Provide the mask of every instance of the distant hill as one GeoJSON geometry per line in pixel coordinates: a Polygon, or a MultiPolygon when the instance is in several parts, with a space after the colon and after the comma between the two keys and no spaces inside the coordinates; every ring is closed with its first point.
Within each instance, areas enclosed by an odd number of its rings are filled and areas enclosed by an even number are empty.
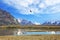
{"type": "Polygon", "coordinates": [[[45,22],[41,25],[60,25],[60,21],[47,21],[49,22],[45,22]]]}
{"type": "Polygon", "coordinates": [[[0,9],[0,25],[14,25],[18,24],[18,21],[8,12],[4,10],[0,9]]]}

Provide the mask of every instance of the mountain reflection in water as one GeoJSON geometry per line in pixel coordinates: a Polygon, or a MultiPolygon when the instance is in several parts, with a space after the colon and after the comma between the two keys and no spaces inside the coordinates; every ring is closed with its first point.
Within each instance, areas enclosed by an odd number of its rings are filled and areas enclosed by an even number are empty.
{"type": "Polygon", "coordinates": [[[36,32],[32,31],[32,33],[30,30],[30,32],[23,29],[9,29],[1,30],[0,28],[0,35],[17,35],[15,36],[24,35],[36,35],[47,34],[60,34],[60,31],[48,31],[36,32]]]}

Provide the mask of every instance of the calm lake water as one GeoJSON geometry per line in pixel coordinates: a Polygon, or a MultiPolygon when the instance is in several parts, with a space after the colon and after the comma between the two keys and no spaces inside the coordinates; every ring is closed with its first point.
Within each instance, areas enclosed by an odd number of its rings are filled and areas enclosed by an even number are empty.
{"type": "Polygon", "coordinates": [[[57,32],[53,31],[49,31],[37,32],[30,32],[23,29],[6,29],[4,30],[0,30],[0,35],[15,35],[19,36],[20,35],[36,35],[47,34],[60,34],[60,31],[55,31],[57,32]]]}
{"type": "Polygon", "coordinates": [[[18,31],[14,33],[16,34],[14,35],[36,35],[47,34],[60,34],[60,31],[55,31],[57,32],[53,31],[46,31],[40,32],[36,32],[32,31],[34,32],[24,31],[19,31],[21,32],[18,31]]]}

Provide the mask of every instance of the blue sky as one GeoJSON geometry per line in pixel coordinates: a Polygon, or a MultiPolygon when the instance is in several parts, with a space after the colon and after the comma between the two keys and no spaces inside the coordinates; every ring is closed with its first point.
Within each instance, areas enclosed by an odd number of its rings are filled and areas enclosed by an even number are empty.
{"type": "Polygon", "coordinates": [[[60,0],[0,0],[0,8],[7,11],[11,13],[11,15],[12,15],[17,19],[25,19],[29,21],[32,21],[34,23],[41,24],[47,21],[55,21],[60,20],[60,0]],[[31,13],[30,11],[31,9],[31,13]]]}

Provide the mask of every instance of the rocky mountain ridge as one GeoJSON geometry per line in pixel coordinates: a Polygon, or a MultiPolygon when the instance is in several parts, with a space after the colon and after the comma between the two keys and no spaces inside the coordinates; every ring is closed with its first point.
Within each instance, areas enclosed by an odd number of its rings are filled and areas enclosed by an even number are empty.
{"type": "Polygon", "coordinates": [[[8,12],[4,10],[0,9],[0,25],[11,25],[18,24],[18,21],[8,12]]]}
{"type": "Polygon", "coordinates": [[[45,22],[41,25],[60,25],[60,21],[58,20],[56,21],[51,21],[45,22]]]}

